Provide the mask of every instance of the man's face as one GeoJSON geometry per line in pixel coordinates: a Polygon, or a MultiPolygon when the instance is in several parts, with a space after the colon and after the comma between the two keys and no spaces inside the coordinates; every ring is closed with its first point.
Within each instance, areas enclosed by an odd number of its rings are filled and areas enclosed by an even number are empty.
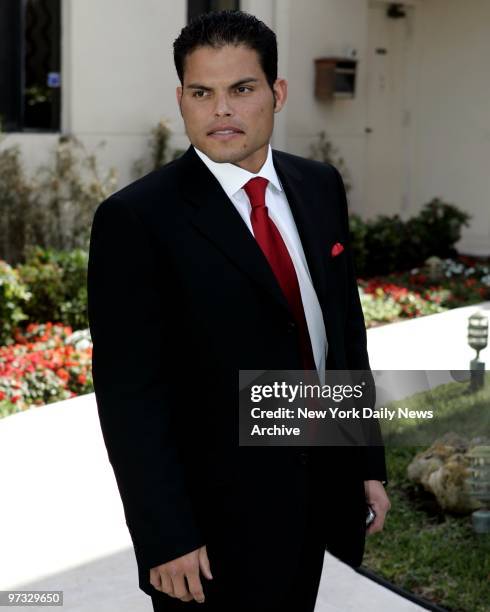
{"type": "Polygon", "coordinates": [[[218,49],[207,46],[197,48],[186,57],[183,87],[177,87],[177,99],[190,142],[214,161],[233,163],[252,172],[258,172],[265,161],[274,123],[274,113],[281,109],[287,97],[287,82],[283,79],[277,79],[274,84],[275,100],[260,64],[257,52],[243,45],[227,45],[218,49]]]}

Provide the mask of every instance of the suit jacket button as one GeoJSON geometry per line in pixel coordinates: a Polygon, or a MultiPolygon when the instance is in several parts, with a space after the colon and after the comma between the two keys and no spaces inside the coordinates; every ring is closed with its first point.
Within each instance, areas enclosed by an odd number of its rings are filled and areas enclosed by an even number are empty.
{"type": "Polygon", "coordinates": [[[308,453],[304,452],[300,452],[299,455],[299,461],[304,465],[306,465],[308,462],[309,456],[308,458],[308,453]]]}
{"type": "Polygon", "coordinates": [[[288,332],[291,333],[296,329],[296,323],[293,321],[288,321],[287,328],[288,332]]]}

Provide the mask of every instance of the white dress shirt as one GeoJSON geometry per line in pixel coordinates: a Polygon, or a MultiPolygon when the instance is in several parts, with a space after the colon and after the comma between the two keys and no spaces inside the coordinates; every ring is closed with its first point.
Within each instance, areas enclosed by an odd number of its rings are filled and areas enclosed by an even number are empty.
{"type": "Polygon", "coordinates": [[[285,194],[274,167],[272,157],[272,149],[269,143],[267,159],[264,164],[256,175],[232,163],[221,163],[215,162],[194,146],[195,151],[218,181],[225,192],[243,219],[253,236],[253,229],[250,217],[251,211],[251,204],[243,186],[252,178],[260,176],[268,180],[265,197],[269,216],[276,226],[282,237],[291,257],[297,276],[315,362],[322,383],[323,385],[327,350],[328,346],[321,308],[310,275],[302,245],[292,213],[285,194]]]}

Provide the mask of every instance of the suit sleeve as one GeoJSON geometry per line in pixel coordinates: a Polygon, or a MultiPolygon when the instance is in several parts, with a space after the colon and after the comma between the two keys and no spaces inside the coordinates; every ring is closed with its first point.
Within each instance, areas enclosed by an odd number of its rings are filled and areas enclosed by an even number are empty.
{"type": "Polygon", "coordinates": [[[95,213],[91,230],[87,279],[89,325],[93,343],[93,379],[100,424],[110,463],[114,471],[124,510],[127,525],[133,541],[136,556],[143,567],[154,567],[198,548],[205,543],[196,524],[186,487],[184,471],[172,427],[172,412],[178,408],[173,399],[174,391],[166,371],[164,357],[172,351],[166,344],[169,324],[163,283],[169,280],[156,265],[156,249],[142,223],[123,201],[113,196],[100,204],[95,213]]]}
{"type": "MultiPolygon", "coordinates": [[[[348,309],[346,316],[345,343],[347,361],[349,370],[363,370],[369,378],[369,396],[368,405],[374,408],[376,401],[376,392],[374,380],[371,371],[367,349],[367,337],[364,317],[360,300],[356,274],[351,245],[349,226],[347,197],[344,184],[341,175],[335,167],[331,166],[334,173],[341,205],[341,209],[346,241],[345,250],[347,259],[348,309]]],[[[384,447],[378,419],[369,419],[367,423],[363,422],[369,444],[360,447],[363,476],[363,480],[379,480],[387,484],[387,473],[384,447]]]]}

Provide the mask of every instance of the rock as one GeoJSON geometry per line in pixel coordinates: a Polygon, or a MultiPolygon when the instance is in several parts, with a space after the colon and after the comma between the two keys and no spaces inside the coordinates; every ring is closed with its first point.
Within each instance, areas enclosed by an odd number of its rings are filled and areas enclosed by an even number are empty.
{"type": "Polygon", "coordinates": [[[407,475],[410,480],[421,485],[427,490],[434,494],[438,503],[443,510],[460,514],[468,514],[483,506],[480,502],[469,495],[467,486],[465,482],[468,475],[469,460],[466,453],[475,445],[476,439],[469,442],[461,436],[451,432],[436,440],[428,449],[417,454],[407,468],[407,475]]]}

